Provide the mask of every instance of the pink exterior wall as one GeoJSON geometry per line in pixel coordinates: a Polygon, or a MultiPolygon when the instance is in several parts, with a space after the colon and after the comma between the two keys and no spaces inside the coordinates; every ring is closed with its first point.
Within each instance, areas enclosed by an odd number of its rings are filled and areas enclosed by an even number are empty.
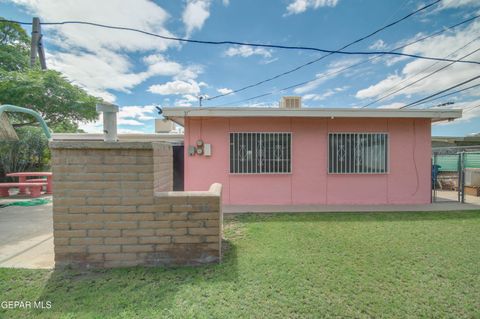
{"type": "Polygon", "coordinates": [[[328,205],[343,204],[417,204],[430,203],[430,155],[431,151],[430,136],[430,119],[367,119],[271,118],[186,118],[185,123],[185,190],[203,190],[216,181],[224,186],[223,203],[229,205],[252,205],[269,204],[273,205],[322,204],[328,205]],[[292,174],[265,174],[245,175],[229,173],[229,132],[268,132],[292,132],[292,174]],[[389,132],[389,172],[385,174],[327,174],[327,140],[329,132],[389,132]],[[187,156],[188,145],[194,145],[198,138],[212,145],[212,156],[187,156]]]}

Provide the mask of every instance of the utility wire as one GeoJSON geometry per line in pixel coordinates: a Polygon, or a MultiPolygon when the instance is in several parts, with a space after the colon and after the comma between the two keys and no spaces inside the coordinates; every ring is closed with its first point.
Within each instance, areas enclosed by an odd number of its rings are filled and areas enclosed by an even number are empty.
{"type": "Polygon", "coordinates": [[[461,89],[445,94],[428,100],[421,104],[431,102],[442,98],[456,94],[461,92],[475,88],[480,86],[480,82],[479,84],[477,84],[461,89]]]}
{"type": "MultiPolygon", "coordinates": [[[[421,70],[417,72],[413,75],[409,77],[404,79],[384,92],[386,93],[389,92],[390,92],[396,88],[410,79],[432,68],[440,62],[436,62],[432,64],[421,70]]],[[[465,46],[461,48],[456,50],[445,57],[449,57],[453,55],[460,50],[465,47],[465,46]]],[[[370,105],[375,103],[379,101],[381,99],[373,101],[363,107],[371,106],[370,105]]],[[[479,38],[477,38],[472,41],[466,44],[467,45],[479,38]]],[[[480,17],[480,16],[476,16],[479,17],[480,17]]]]}
{"type": "MultiPolygon", "coordinates": [[[[212,100],[229,95],[243,91],[250,88],[255,87],[279,78],[292,73],[301,69],[307,66],[311,65],[328,57],[335,53],[331,52],[327,54],[320,57],[298,66],[294,68],[271,77],[253,84],[245,86],[227,93],[221,94],[209,98],[206,100],[212,100]]],[[[440,0],[434,2],[420,8],[411,13],[368,34],[345,45],[337,50],[338,51],[343,50],[376,34],[405,20],[414,15],[440,2],[440,0]]]]}
{"type": "MultiPolygon", "coordinates": [[[[237,104],[253,100],[259,98],[271,95],[311,83],[322,78],[337,74],[345,71],[352,68],[362,65],[371,61],[379,58],[384,55],[378,55],[342,68],[331,72],[323,73],[316,77],[312,79],[307,80],[300,83],[294,84],[284,88],[255,96],[248,98],[235,101],[228,104],[237,104]]],[[[459,26],[472,21],[480,17],[480,15],[478,15],[460,22],[449,27],[445,28],[413,41],[393,49],[390,51],[396,51],[412,45],[417,43],[437,36],[447,31],[455,28],[459,26]]],[[[212,107],[217,107],[221,105],[211,106],[212,107]]]]}
{"type": "Polygon", "coordinates": [[[399,108],[400,109],[401,109],[418,104],[421,104],[425,102],[425,101],[442,94],[446,92],[451,90],[480,78],[480,75],[479,75],[452,86],[448,88],[433,94],[426,97],[413,102],[399,108]]]}
{"type": "Polygon", "coordinates": [[[480,107],[480,104],[477,105],[472,107],[467,108],[469,109],[464,110],[464,114],[468,113],[476,108],[480,107]]]}
{"type": "MultiPolygon", "coordinates": [[[[404,90],[409,87],[421,81],[438,73],[457,62],[452,62],[414,81],[383,96],[361,107],[365,108],[369,106],[385,99],[393,95],[394,94],[404,90]]],[[[479,39],[480,37],[477,37],[460,48],[449,54],[447,57],[453,55],[479,39]]],[[[467,54],[456,60],[458,62],[471,55],[479,51],[480,51],[480,48],[478,48],[473,51],[467,54]]],[[[409,78],[414,77],[419,74],[426,70],[424,69],[409,78]]],[[[427,69],[431,68],[431,67],[440,62],[436,62],[436,63],[426,68],[427,69]]]]}
{"type": "MultiPolygon", "coordinates": [[[[225,45],[225,44],[256,47],[274,48],[292,50],[303,50],[327,53],[349,55],[392,55],[437,61],[452,62],[452,60],[404,53],[387,51],[351,51],[331,50],[313,47],[299,46],[291,46],[255,43],[231,41],[216,41],[198,40],[174,37],[165,36],[133,28],[107,25],[83,21],[64,21],[60,22],[42,22],[41,25],[66,25],[70,24],[87,25],[110,29],[129,31],[135,32],[168,40],[191,43],[217,45],[225,45]]],[[[7,22],[16,23],[24,25],[31,25],[31,22],[26,22],[11,20],[0,19],[0,22],[7,22]]],[[[480,64],[478,61],[462,61],[462,63],[473,64],[480,64]]]]}

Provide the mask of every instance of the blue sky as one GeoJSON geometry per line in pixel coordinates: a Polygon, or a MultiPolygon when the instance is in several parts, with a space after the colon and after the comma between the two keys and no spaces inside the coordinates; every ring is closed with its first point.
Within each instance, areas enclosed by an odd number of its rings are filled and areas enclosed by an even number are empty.
{"type": "MultiPolygon", "coordinates": [[[[198,106],[198,95],[212,96],[251,84],[291,69],[322,55],[314,52],[242,47],[229,45],[213,46],[194,44],[181,44],[124,31],[106,30],[88,26],[43,26],[48,67],[62,72],[71,80],[93,94],[120,105],[119,123],[121,132],[153,132],[153,119],[157,117],[154,106],[198,106]]],[[[0,15],[6,18],[31,21],[32,16],[39,16],[42,22],[69,20],[79,20],[137,28],[158,34],[206,40],[229,40],[273,44],[310,46],[331,49],[337,49],[413,11],[428,2],[402,0],[394,1],[340,0],[259,0],[113,1],[0,0],[0,15]]],[[[293,73],[251,89],[214,100],[204,102],[204,106],[277,106],[282,95],[302,95],[304,107],[360,107],[445,65],[446,64],[408,58],[383,57],[334,75],[327,74],[368,58],[364,56],[346,56],[334,55],[293,73]],[[279,89],[311,79],[317,80],[291,90],[283,91],[279,89]],[[264,97],[241,103],[235,102],[265,93],[273,93],[264,97]]],[[[441,3],[349,48],[356,51],[388,50],[457,23],[480,13],[480,0],[443,0],[441,3]]],[[[443,71],[370,106],[396,108],[461,82],[479,74],[480,66],[457,63],[443,71]]],[[[441,35],[405,48],[402,52],[428,56],[458,58],[477,49],[480,44],[475,38],[480,34],[480,19],[441,35]]],[[[433,135],[465,135],[480,132],[480,107],[472,108],[480,103],[480,88],[475,88],[419,107],[429,107],[445,102],[456,102],[448,107],[463,108],[467,110],[462,120],[433,126],[433,135]]],[[[89,132],[101,131],[101,123],[97,122],[80,125],[89,132]]],[[[468,59],[480,61],[480,55],[477,51],[468,59]]],[[[464,86],[480,83],[479,79],[464,86]]]]}

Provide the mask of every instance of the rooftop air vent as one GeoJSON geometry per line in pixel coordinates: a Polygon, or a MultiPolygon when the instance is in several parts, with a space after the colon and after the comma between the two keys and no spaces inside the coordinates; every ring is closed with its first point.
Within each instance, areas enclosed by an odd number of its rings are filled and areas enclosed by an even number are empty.
{"type": "Polygon", "coordinates": [[[301,97],[299,96],[285,96],[284,98],[283,96],[280,102],[280,108],[296,109],[300,109],[301,107],[301,97]]]}

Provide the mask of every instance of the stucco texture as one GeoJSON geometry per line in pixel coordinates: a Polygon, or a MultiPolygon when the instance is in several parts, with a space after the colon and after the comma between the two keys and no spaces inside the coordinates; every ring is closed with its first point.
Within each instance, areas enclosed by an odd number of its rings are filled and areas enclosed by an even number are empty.
{"type": "Polygon", "coordinates": [[[429,119],[391,119],[387,118],[369,119],[341,118],[335,119],[317,118],[185,118],[185,190],[204,190],[216,181],[224,186],[223,205],[284,205],[319,204],[323,205],[358,204],[370,205],[375,204],[430,204],[430,161],[431,141],[430,136],[431,124],[429,119]],[[250,174],[246,175],[229,173],[229,132],[292,132],[292,170],[290,174],[250,174]],[[328,160],[327,140],[328,134],[334,132],[389,133],[388,164],[390,172],[383,174],[329,174],[327,170],[328,160]],[[212,153],[210,157],[194,155],[189,157],[187,150],[189,145],[194,145],[198,138],[212,145],[212,153]]]}

